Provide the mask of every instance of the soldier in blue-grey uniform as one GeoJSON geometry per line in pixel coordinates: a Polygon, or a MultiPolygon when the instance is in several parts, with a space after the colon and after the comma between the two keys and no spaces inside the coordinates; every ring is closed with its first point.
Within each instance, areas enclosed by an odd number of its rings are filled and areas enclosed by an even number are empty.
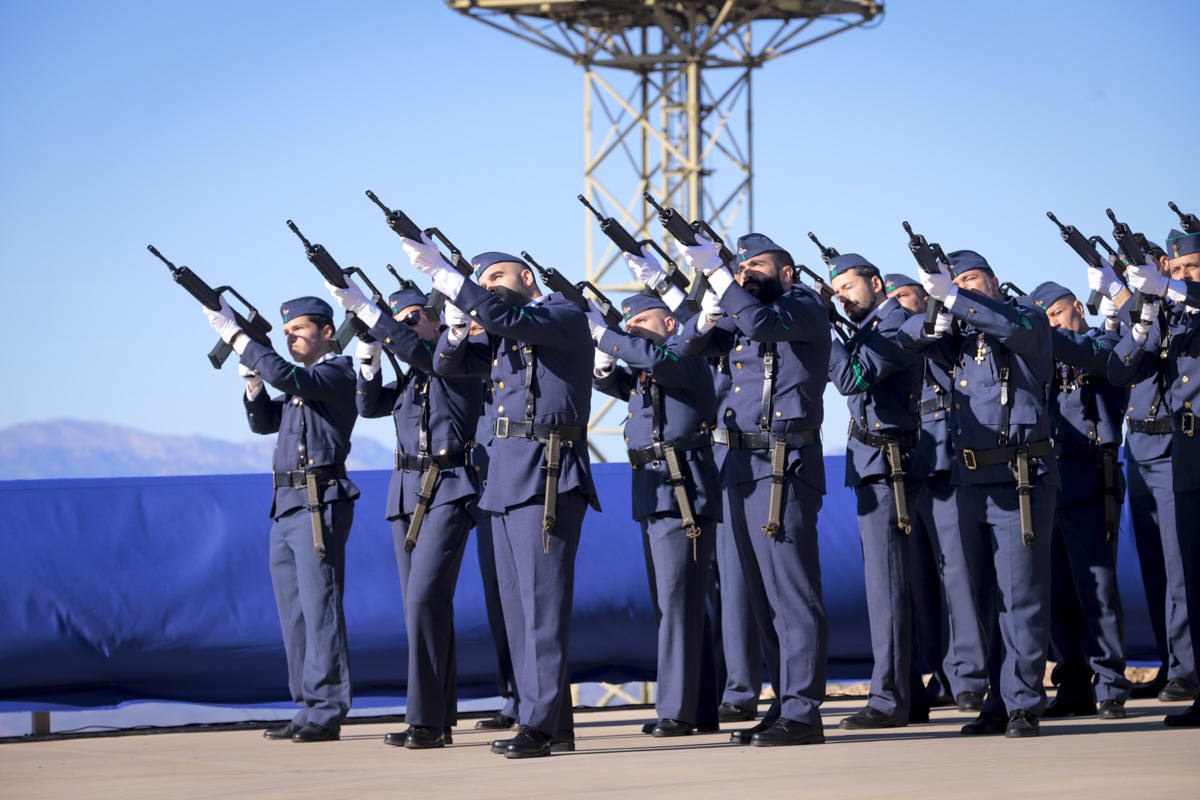
{"type": "Polygon", "coordinates": [[[729,354],[733,388],[719,410],[714,440],[729,449],[722,468],[727,514],[746,576],[758,626],[764,637],[778,636],[778,655],[769,666],[776,688],[776,702],[756,727],[732,733],[732,742],[762,746],[810,744],[825,741],[819,707],[824,700],[828,634],[822,595],[816,521],[826,486],[819,430],[823,417],[823,390],[828,378],[830,337],[826,307],[817,292],[793,282],[794,263],[787,251],[762,234],[752,233],[738,239],[736,262],[725,267],[715,246],[701,238],[697,245],[681,248],[688,266],[708,276],[712,292],[706,294],[700,312],[685,324],[672,349],[682,356],[729,354]]]}
{"type": "Polygon", "coordinates": [[[1122,719],[1131,684],[1125,676],[1124,616],[1117,582],[1116,561],[1124,481],[1119,460],[1121,425],[1128,390],[1107,380],[1108,361],[1119,336],[1118,308],[1109,299],[1105,304],[1106,315],[1103,329],[1088,328],[1082,305],[1070,290],[1050,280],[1039,285],[1029,295],[1035,305],[1044,310],[1050,325],[1056,373],[1050,387],[1051,423],[1061,478],[1051,548],[1051,642],[1056,666],[1051,678],[1058,688],[1054,700],[1045,708],[1044,717],[1097,716],[1101,719],[1122,719]]]}
{"type": "Polygon", "coordinates": [[[522,259],[494,250],[473,258],[479,285],[467,280],[448,265],[427,236],[424,241],[404,240],[404,249],[414,267],[433,278],[434,287],[470,317],[447,314],[448,327],[439,340],[433,363],[436,374],[490,376],[493,383],[496,414],[490,466],[478,507],[490,514],[502,604],[519,695],[519,729],[515,738],[493,742],[493,750],[512,758],[546,756],[556,749],[573,749],[574,736],[567,656],[574,581],[574,563],[584,516],[589,505],[599,510],[586,441],[586,426],[589,419],[594,346],[584,312],[560,294],[543,295],[529,266],[522,259]],[[468,340],[468,320],[477,321],[489,335],[487,342],[468,340]]]}
{"type": "Polygon", "coordinates": [[[478,377],[457,378],[433,376],[433,352],[440,333],[440,321],[428,304],[428,297],[412,284],[389,296],[390,317],[369,301],[348,275],[345,289],[325,284],[338,303],[368,326],[373,343],[360,342],[357,408],[363,418],[393,417],[396,433],[396,456],[386,504],[386,517],[391,523],[402,592],[408,648],[406,731],[385,734],[385,743],[410,749],[438,748],[451,742],[450,730],[457,722],[457,670],[453,610],[453,599],[468,534],[474,524],[479,484],[468,457],[482,406],[483,383],[478,377]],[[410,366],[394,383],[383,385],[380,361],[383,347],[410,366]]]}
{"type": "Polygon", "coordinates": [[[1028,298],[1006,301],[988,262],[975,251],[961,250],[949,254],[953,274],[921,272],[922,284],[931,298],[945,303],[932,334],[925,334],[923,318],[911,317],[900,330],[901,343],[953,367],[949,428],[956,457],[953,473],[960,531],[981,617],[989,633],[987,654],[990,689],[978,718],[962,728],[963,735],[1004,733],[1008,737],[1036,736],[1046,699],[1043,683],[1049,629],[1049,560],[1055,496],[1060,481],[1052,445],[1046,390],[1053,375],[1049,328],[1045,315],[1028,298]]]}
{"type": "MultiPolygon", "coordinates": [[[[1194,698],[1200,685],[1196,674],[1179,537],[1176,532],[1172,451],[1172,412],[1168,397],[1169,345],[1173,334],[1181,333],[1187,318],[1187,306],[1168,300],[1158,303],[1156,334],[1157,349],[1142,356],[1140,352],[1145,339],[1127,330],[1109,362],[1109,380],[1130,387],[1126,415],[1127,434],[1125,448],[1130,514],[1152,628],[1163,667],[1155,683],[1146,687],[1145,696],[1157,696],[1166,703],[1194,698]]],[[[1111,268],[1101,270],[1089,268],[1089,287],[1121,304],[1123,313],[1129,310],[1128,293],[1111,268]]],[[[1138,696],[1140,687],[1135,685],[1130,696],[1138,696]]],[[[1168,270],[1165,256],[1159,270],[1168,270]]],[[[1182,235],[1179,231],[1171,231],[1170,237],[1182,235]]]]}
{"type": "Polygon", "coordinates": [[[240,371],[247,383],[243,399],[251,431],[259,434],[278,433],[273,459],[274,496],[271,508],[270,569],[282,630],[292,699],[301,708],[286,725],[267,728],[265,738],[304,742],[336,740],[351,703],[349,660],[343,607],[345,548],[359,491],[346,475],[345,460],[351,448],[350,437],[356,420],[354,372],[350,358],[336,355],[333,348],[332,308],[323,299],[302,297],[282,304],[283,331],[293,363],[242,333],[223,298],[220,311],[204,310],[212,326],[240,357],[240,371]],[[263,382],[283,393],[271,399],[263,382]]]}
{"type": "Polygon", "coordinates": [[[867,706],[840,722],[842,729],[863,729],[907,726],[912,710],[918,718],[928,719],[928,702],[922,686],[918,693],[912,684],[912,638],[908,539],[919,480],[930,472],[917,447],[922,357],[899,346],[894,337],[911,314],[897,301],[887,298],[883,278],[875,265],[857,253],[845,253],[828,260],[831,287],[850,320],[860,327],[846,343],[833,339],[828,379],[848,400],[850,419],[846,457],[846,485],[854,488],[864,564],[868,614],[874,663],[867,706]]]}
{"type": "MultiPolygon", "coordinates": [[[[922,362],[922,392],[918,408],[921,418],[918,449],[931,474],[919,482],[920,488],[912,517],[913,530],[908,537],[910,585],[913,596],[913,624],[918,650],[912,662],[932,672],[926,689],[931,705],[956,705],[959,711],[980,711],[987,688],[987,670],[983,634],[958,526],[952,471],[955,456],[947,425],[951,388],[950,367],[927,357],[922,362]]],[[[928,297],[918,281],[898,272],[883,276],[888,295],[914,314],[925,317],[928,297]]]]}
{"type": "MultiPolygon", "coordinates": [[[[1200,615],[1195,610],[1200,607],[1200,542],[1196,521],[1200,516],[1200,438],[1196,434],[1196,408],[1200,407],[1200,242],[1200,234],[1172,231],[1166,243],[1170,278],[1158,273],[1153,264],[1130,266],[1127,272],[1130,287],[1153,297],[1163,297],[1187,307],[1167,342],[1169,384],[1166,398],[1172,413],[1173,426],[1171,446],[1177,534],[1189,615],[1188,622],[1195,662],[1200,663],[1200,615]]],[[[1149,327],[1135,324],[1131,338],[1139,333],[1145,336],[1142,352],[1152,354],[1166,339],[1154,316],[1149,327]]],[[[1165,717],[1164,724],[1182,727],[1200,726],[1200,700],[1199,696],[1185,712],[1165,717]]]]}
{"type": "MultiPolygon", "coordinates": [[[[666,347],[679,325],[667,303],[656,295],[638,294],[622,301],[625,332],[606,326],[598,311],[589,312],[589,322],[597,348],[594,360],[594,385],[598,390],[629,404],[624,436],[632,471],[632,512],[642,529],[646,565],[658,628],[656,709],[658,720],[648,731],[655,737],[671,737],[718,729],[718,700],[713,646],[706,604],[716,526],[722,515],[722,492],[713,453],[711,431],[716,415],[715,395],[707,362],[702,358],[682,358],[666,347]]],[[[684,294],[672,285],[677,307],[684,294]]]]}

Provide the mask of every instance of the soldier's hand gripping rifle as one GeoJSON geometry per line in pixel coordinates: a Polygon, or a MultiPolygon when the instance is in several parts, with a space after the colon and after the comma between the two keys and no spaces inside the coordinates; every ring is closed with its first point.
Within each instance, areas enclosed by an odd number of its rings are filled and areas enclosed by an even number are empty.
{"type": "Polygon", "coordinates": [[[1168,207],[1179,216],[1184,233],[1189,234],[1200,233],[1200,219],[1194,214],[1182,212],[1174,202],[1168,202],[1168,207]]]}
{"type": "MultiPolygon", "coordinates": [[[[1125,263],[1125,268],[1132,264],[1136,264],[1140,267],[1146,263],[1146,256],[1136,236],[1128,224],[1118,221],[1110,207],[1105,212],[1114,225],[1113,233],[1114,239],[1125,263]]],[[[1136,291],[1133,295],[1130,317],[1135,322],[1141,319],[1144,297],[1141,291],[1136,291]]]]}
{"type": "MultiPolygon", "coordinates": [[[[357,274],[371,292],[370,301],[383,313],[390,316],[391,311],[380,292],[361,268],[354,266],[342,268],[323,245],[311,243],[299,230],[293,221],[289,219],[285,223],[301,241],[308,259],[328,282],[338,288],[344,288],[348,286],[345,276],[357,274]]],[[[372,343],[376,341],[370,334],[368,325],[352,313],[348,312],[335,332],[332,341],[335,351],[340,354],[344,352],[352,339],[356,336],[365,343],[372,343]]],[[[397,374],[402,372],[393,355],[385,350],[385,353],[397,374]]]]}
{"type": "Polygon", "coordinates": [[[623,315],[602,292],[589,281],[583,281],[573,284],[555,268],[544,268],[526,251],[521,251],[521,257],[538,272],[548,289],[562,294],[584,312],[591,311],[591,306],[583,291],[592,295],[597,309],[610,327],[619,327],[623,319],[623,315]]]}
{"type": "MultiPolygon", "coordinates": [[[[703,220],[695,220],[689,224],[675,209],[660,205],[649,191],[643,193],[643,197],[657,212],[661,224],[681,245],[694,246],[698,244],[696,234],[702,234],[717,246],[719,257],[724,265],[734,273],[736,269],[736,257],[725,245],[722,238],[703,220]]],[[[707,277],[701,273],[692,276],[691,286],[687,296],[689,307],[698,311],[704,295],[709,289],[707,277]]]]}
{"type": "MultiPolygon", "coordinates": [[[[1047,217],[1058,226],[1062,239],[1091,267],[1102,271],[1104,267],[1103,261],[1092,243],[1082,235],[1075,226],[1062,224],[1052,212],[1046,211],[1047,217]]],[[[1099,291],[1091,290],[1086,305],[1089,312],[1094,315],[1098,313],[1100,303],[1103,297],[1099,291]]]]}
{"type": "MultiPolygon", "coordinates": [[[[940,245],[936,243],[931,245],[923,235],[914,233],[908,221],[903,221],[902,225],[909,238],[908,246],[921,270],[927,274],[936,274],[942,272],[942,264],[950,274],[950,264],[940,245]]],[[[934,336],[937,317],[942,313],[944,305],[941,300],[930,297],[927,304],[927,310],[922,329],[925,336],[934,336]]]]}
{"type": "MultiPolygon", "coordinates": [[[[601,231],[621,250],[639,258],[643,257],[642,247],[648,246],[655,251],[662,260],[665,274],[668,282],[686,293],[689,288],[689,280],[676,263],[657,242],[650,238],[638,240],[612,216],[606,217],[598,210],[581,194],[576,197],[585,207],[595,215],[600,224],[601,231]]],[[[646,286],[655,292],[666,287],[646,286]]],[[[697,306],[692,311],[698,310],[697,306]]]]}
{"type": "MultiPolygon", "coordinates": [[[[221,294],[228,292],[238,299],[246,308],[248,313],[244,316],[236,310],[231,308],[235,321],[242,331],[254,341],[267,347],[271,346],[267,334],[272,327],[247,300],[230,286],[211,287],[198,276],[188,266],[176,266],[162,255],[152,244],[146,248],[156,257],[168,266],[173,278],[198,301],[211,310],[218,311],[221,307],[221,294]]],[[[220,339],[208,354],[208,358],[214,369],[219,369],[233,351],[231,345],[220,339]]]]}
{"type": "MultiPolygon", "coordinates": [[[[421,242],[423,233],[439,240],[450,250],[451,255],[449,259],[443,258],[452,267],[466,278],[470,280],[473,271],[469,262],[463,257],[461,252],[438,228],[434,227],[422,230],[402,211],[398,209],[393,210],[381,202],[372,190],[367,189],[365,195],[385,213],[387,225],[399,236],[421,242]]],[[[440,317],[447,298],[438,291],[433,288],[429,294],[430,306],[440,317]]]]}

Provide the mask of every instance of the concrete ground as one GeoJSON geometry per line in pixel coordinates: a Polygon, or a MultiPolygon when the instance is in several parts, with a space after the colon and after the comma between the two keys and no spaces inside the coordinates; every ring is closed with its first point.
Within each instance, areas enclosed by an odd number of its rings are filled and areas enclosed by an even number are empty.
{"type": "Polygon", "coordinates": [[[1182,798],[1200,796],[1200,730],[1164,727],[1162,717],[1187,705],[1131,700],[1126,720],[1103,722],[1094,719],[1043,721],[1041,738],[1021,740],[961,737],[959,727],[973,716],[950,709],[934,709],[931,722],[882,732],[849,732],[838,729],[837,721],[862,706],[863,699],[831,699],[823,708],[828,743],[820,746],[762,748],[730,745],[727,733],[658,740],[641,734],[640,725],[654,716],[650,708],[627,708],[576,713],[577,752],[537,759],[512,761],[489,752],[490,733],[473,730],[474,719],[465,719],[454,732],[454,744],[441,750],[409,751],[382,744],[383,733],[404,727],[396,722],[347,724],[340,742],[305,744],[266,741],[258,729],[13,742],[0,745],[0,798],[85,798],[358,798],[621,797],[757,798],[1004,797],[1182,798]]]}

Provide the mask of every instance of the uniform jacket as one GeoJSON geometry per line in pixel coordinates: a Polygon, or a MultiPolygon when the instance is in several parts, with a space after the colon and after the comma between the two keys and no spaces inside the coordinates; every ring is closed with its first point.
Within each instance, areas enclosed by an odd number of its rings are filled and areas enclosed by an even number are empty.
{"type": "MultiPolygon", "coordinates": [[[[735,282],[720,299],[726,316],[702,334],[696,327],[703,315],[696,315],[685,324],[670,346],[681,356],[727,356],[733,386],[718,410],[717,427],[740,432],[759,432],[764,380],[763,356],[769,344],[777,351],[777,370],[771,402],[769,431],[779,433],[820,428],[823,420],[823,390],[829,376],[830,336],[826,307],[816,292],[798,283],[772,303],[764,305],[735,282]]],[[[738,450],[729,451],[722,467],[722,479],[726,486],[763,479],[771,474],[769,450],[738,450]]],[[[787,470],[824,494],[825,479],[821,445],[817,444],[788,450],[787,470]]]]}
{"type": "Polygon", "coordinates": [[[921,452],[920,457],[933,473],[952,470],[955,454],[951,444],[948,423],[951,389],[951,370],[946,364],[927,358],[923,360],[921,406],[921,427],[918,448],[921,452]]]}
{"type": "MultiPolygon", "coordinates": [[[[358,375],[357,407],[360,415],[369,418],[391,415],[395,424],[397,453],[415,455],[419,453],[423,403],[428,405],[428,429],[427,452],[432,455],[456,456],[470,450],[476,425],[482,411],[483,383],[479,378],[445,378],[432,375],[433,345],[423,340],[408,327],[383,314],[369,331],[382,345],[411,367],[397,381],[383,386],[381,369],[370,381],[358,375]]],[[[441,469],[436,482],[431,508],[478,495],[479,486],[475,471],[468,465],[441,469]]],[[[411,515],[416,508],[423,472],[415,469],[394,470],[390,481],[386,509],[387,519],[411,515]]]]}
{"type": "MultiPolygon", "coordinates": [[[[273,472],[283,472],[312,467],[344,465],[351,448],[350,437],[358,415],[355,407],[354,374],[351,358],[339,356],[323,360],[310,368],[285,360],[270,348],[250,340],[240,358],[242,364],[259,372],[265,383],[282,392],[282,396],[270,398],[264,386],[252,400],[248,400],[243,390],[242,397],[251,431],[261,434],[278,433],[272,464],[273,472]],[[304,438],[306,463],[300,464],[301,427],[306,429],[304,438]]],[[[308,505],[306,490],[286,487],[275,489],[270,516],[277,519],[292,510],[308,505]]],[[[328,481],[321,488],[322,502],[358,498],[359,491],[349,478],[328,481]]]]}
{"type": "MultiPolygon", "coordinates": [[[[918,407],[922,383],[922,356],[901,348],[894,338],[910,314],[894,299],[886,299],[848,342],[832,341],[829,378],[840,393],[846,396],[852,423],[874,434],[916,434],[919,424],[918,407]]],[[[890,475],[890,468],[880,449],[866,444],[850,436],[847,441],[846,486],[857,486],[865,480],[890,475]]],[[[927,477],[931,470],[918,447],[902,449],[902,465],[907,475],[916,478],[927,477]]]]}
{"type": "MultiPolygon", "coordinates": [[[[634,451],[653,444],[654,406],[652,400],[654,386],[661,395],[661,441],[671,441],[682,436],[711,431],[716,415],[716,399],[709,365],[704,358],[685,358],[644,338],[608,329],[599,342],[599,350],[616,356],[629,366],[617,365],[604,377],[594,379],[595,388],[628,404],[629,410],[624,429],[626,448],[634,451]]],[[[712,446],[680,452],[680,464],[693,514],[722,520],[722,491],[712,446]]],[[[632,468],[632,495],[633,519],[640,520],[654,513],[680,514],[674,488],[667,483],[669,472],[665,462],[651,462],[632,468]]]]}
{"type": "MultiPolygon", "coordinates": [[[[491,377],[496,417],[518,422],[525,421],[526,393],[524,343],[535,349],[536,367],[533,382],[536,423],[586,426],[589,420],[594,345],[583,312],[569,300],[556,293],[544,296],[541,301],[523,306],[511,306],[468,280],[452,302],[475,318],[490,334],[485,342],[476,337],[453,344],[444,332],[435,349],[434,370],[437,375],[491,377]]],[[[489,454],[491,462],[479,507],[496,513],[545,495],[544,447],[538,440],[515,437],[494,437],[489,454]]],[[[579,489],[599,509],[585,440],[562,446],[559,493],[579,489]]]]}
{"type": "MultiPolygon", "coordinates": [[[[939,336],[925,337],[922,317],[913,316],[903,324],[898,338],[902,345],[952,367],[952,388],[949,424],[951,441],[957,453],[965,449],[982,451],[1049,440],[1051,434],[1048,401],[1049,385],[1054,373],[1049,324],[1044,313],[1030,300],[1022,297],[1011,302],[999,301],[961,289],[950,313],[963,324],[939,336]],[[1002,370],[1008,370],[1007,398],[1001,398],[1002,370]]],[[[968,470],[960,457],[955,459],[952,477],[956,484],[1010,483],[1015,480],[1010,466],[1004,463],[968,470]]],[[[1059,482],[1056,458],[1050,456],[1034,460],[1037,478],[1056,488],[1059,482]]]]}
{"type": "MultiPolygon", "coordinates": [[[[1163,339],[1161,332],[1164,328],[1173,333],[1182,332],[1185,311],[1181,305],[1163,305],[1149,335],[1149,340],[1161,344],[1150,350],[1135,342],[1129,328],[1114,346],[1109,359],[1107,372],[1109,380],[1116,385],[1128,385],[1130,390],[1125,411],[1126,418],[1132,420],[1168,420],[1172,417],[1167,395],[1169,389],[1167,347],[1171,338],[1163,339]]],[[[1130,431],[1126,441],[1127,458],[1140,462],[1171,457],[1171,432],[1159,433],[1136,432],[1130,431]]]]}

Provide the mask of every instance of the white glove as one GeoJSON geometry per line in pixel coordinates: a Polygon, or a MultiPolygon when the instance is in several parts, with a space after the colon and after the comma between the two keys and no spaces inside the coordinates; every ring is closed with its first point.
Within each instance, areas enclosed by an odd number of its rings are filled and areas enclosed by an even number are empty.
{"type": "Polygon", "coordinates": [[[690,246],[676,242],[686,264],[693,270],[703,272],[707,277],[722,267],[722,263],[719,256],[719,252],[715,244],[700,234],[695,234],[697,244],[690,246]]]}
{"type": "Polygon", "coordinates": [[[703,296],[699,313],[700,317],[696,326],[698,332],[703,333],[712,328],[716,323],[724,314],[720,304],[720,298],[711,291],[707,291],[703,296]]]}
{"type": "Polygon", "coordinates": [[[1143,303],[1140,319],[1134,320],[1134,331],[1140,329],[1143,336],[1145,335],[1152,323],[1157,318],[1159,311],[1159,301],[1147,298],[1143,303]]]}
{"type": "Polygon", "coordinates": [[[1114,297],[1122,291],[1124,287],[1117,277],[1111,266],[1106,265],[1099,269],[1089,266],[1087,270],[1087,280],[1089,289],[1097,292],[1108,297],[1114,297]]]}
{"type": "Polygon", "coordinates": [[[469,334],[471,320],[468,314],[452,303],[448,302],[444,306],[443,313],[444,319],[449,329],[447,333],[449,341],[453,344],[457,344],[467,338],[469,334]]]}
{"type": "Polygon", "coordinates": [[[943,311],[937,315],[935,319],[934,332],[934,336],[940,336],[949,331],[953,323],[953,315],[943,311]]]}
{"type": "Polygon", "coordinates": [[[641,256],[634,255],[626,252],[623,253],[624,260],[636,278],[656,293],[661,293],[665,288],[667,277],[665,272],[648,246],[643,246],[641,256]]]}
{"type": "Polygon", "coordinates": [[[326,280],[324,284],[339,306],[353,314],[368,326],[373,326],[381,316],[380,310],[372,303],[368,299],[362,291],[354,282],[348,274],[345,278],[347,288],[338,288],[326,280]]]}
{"type": "Polygon", "coordinates": [[[1102,299],[1099,305],[1099,313],[1108,320],[1116,320],[1119,314],[1119,309],[1110,297],[1106,295],[1102,299]]]}
{"type": "Polygon", "coordinates": [[[224,297],[220,296],[220,309],[215,311],[202,304],[202,308],[211,326],[224,342],[230,343],[241,330],[234,319],[233,313],[224,297]]]}
{"type": "Polygon", "coordinates": [[[355,351],[355,357],[359,360],[361,373],[365,379],[371,380],[378,374],[380,367],[380,357],[383,346],[377,342],[368,343],[358,340],[355,351]]]}
{"type": "Polygon", "coordinates": [[[928,273],[923,270],[918,270],[922,286],[930,297],[937,300],[946,301],[948,297],[956,292],[952,277],[946,272],[928,273]]]}
{"type": "Polygon", "coordinates": [[[1171,282],[1168,278],[1159,273],[1156,265],[1150,262],[1140,265],[1130,265],[1126,272],[1127,281],[1132,290],[1157,297],[1161,297],[1166,294],[1171,282]]]}
{"type": "Polygon", "coordinates": [[[259,372],[250,368],[243,364],[238,364],[238,375],[246,380],[248,394],[255,393],[258,388],[263,384],[263,380],[259,372]]]}
{"type": "Polygon", "coordinates": [[[585,313],[586,320],[588,325],[590,334],[594,342],[598,345],[602,336],[608,328],[603,316],[597,309],[594,304],[589,301],[589,309],[585,313]]]}
{"type": "Polygon", "coordinates": [[[594,376],[598,378],[604,377],[612,371],[615,365],[617,360],[616,356],[601,351],[597,349],[594,356],[594,376]]]}
{"type": "Polygon", "coordinates": [[[449,266],[429,235],[422,232],[421,241],[401,237],[403,249],[413,267],[433,279],[433,288],[452,299],[456,297],[464,282],[464,276],[449,266]]]}

